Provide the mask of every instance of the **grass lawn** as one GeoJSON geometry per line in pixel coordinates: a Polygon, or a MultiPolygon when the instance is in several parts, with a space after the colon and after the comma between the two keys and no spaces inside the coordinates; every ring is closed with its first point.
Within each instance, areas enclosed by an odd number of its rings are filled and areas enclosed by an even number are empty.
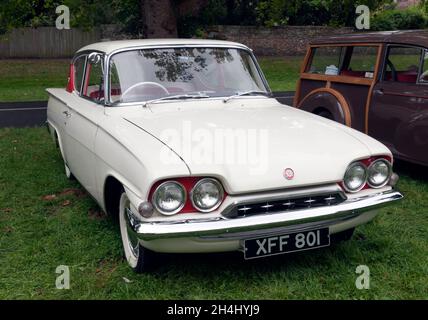
{"type": "Polygon", "coordinates": [[[272,91],[295,91],[296,87],[296,83],[299,78],[300,67],[303,61],[304,56],[290,56],[286,57],[262,57],[258,59],[260,65],[272,91]]]}
{"type": "Polygon", "coordinates": [[[419,173],[411,178],[401,170],[400,188],[406,197],[401,203],[383,209],[380,215],[371,223],[359,228],[351,241],[320,250],[274,257],[245,263],[240,253],[191,255],[165,255],[161,265],[153,274],[135,275],[128,267],[122,256],[119,231],[112,221],[102,215],[96,205],[77,183],[68,181],[63,173],[63,164],[58,151],[50,141],[46,129],[41,128],[27,129],[0,129],[0,235],[0,299],[65,299],[69,298],[82,299],[152,299],[165,298],[188,299],[311,299],[316,298],[339,299],[410,299],[415,298],[424,299],[428,298],[428,174],[423,179],[419,173]],[[59,265],[69,265],[71,274],[71,290],[55,289],[56,269],[59,265]],[[366,265],[370,268],[371,278],[369,290],[359,290],[355,288],[356,270],[357,265],[366,265]]]}
{"type": "MultiPolygon", "coordinates": [[[[69,60],[65,59],[13,60],[0,60],[0,102],[25,101],[40,101],[47,100],[48,96],[44,89],[50,87],[65,87],[67,81],[69,60]]],[[[299,75],[299,67],[303,57],[283,57],[279,58],[261,57],[259,61],[273,91],[294,91],[296,82],[299,75]]]]}
{"type": "Polygon", "coordinates": [[[48,96],[44,89],[51,87],[65,87],[67,82],[68,74],[68,66],[70,61],[66,59],[22,59],[4,60],[0,59],[0,102],[23,101],[40,101],[47,100],[48,96]]]}

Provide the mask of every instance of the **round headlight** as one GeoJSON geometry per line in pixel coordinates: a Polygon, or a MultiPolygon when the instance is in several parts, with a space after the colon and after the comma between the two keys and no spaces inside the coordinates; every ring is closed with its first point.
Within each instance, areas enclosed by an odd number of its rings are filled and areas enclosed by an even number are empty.
{"type": "Polygon", "coordinates": [[[186,200],[186,193],[185,189],[182,185],[177,182],[172,181],[168,181],[159,185],[155,191],[152,198],[152,202],[155,207],[161,214],[168,215],[173,215],[177,213],[184,207],[186,200]]]}
{"type": "Polygon", "coordinates": [[[361,190],[364,186],[366,182],[367,176],[367,171],[366,167],[363,163],[359,162],[354,162],[356,163],[351,164],[346,171],[344,178],[344,185],[346,190],[350,192],[357,192],[361,190]]]}
{"type": "Polygon", "coordinates": [[[368,183],[371,187],[375,188],[379,188],[385,185],[388,181],[392,172],[390,163],[386,160],[382,159],[379,159],[375,161],[369,166],[368,173],[368,183]]]}
{"type": "Polygon", "coordinates": [[[223,199],[224,193],[223,189],[221,185],[216,179],[206,178],[201,180],[196,184],[192,190],[191,194],[191,198],[193,206],[197,209],[202,212],[209,212],[217,209],[220,205],[223,199]]]}

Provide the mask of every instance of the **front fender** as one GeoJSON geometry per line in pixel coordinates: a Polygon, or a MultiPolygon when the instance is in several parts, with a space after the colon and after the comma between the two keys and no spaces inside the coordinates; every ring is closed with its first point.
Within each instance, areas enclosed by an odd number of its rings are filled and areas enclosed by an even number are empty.
{"type": "MultiPolygon", "coordinates": [[[[134,126],[129,126],[119,121],[108,120],[113,123],[104,123],[97,134],[95,142],[95,152],[97,160],[96,173],[97,180],[98,198],[100,204],[104,204],[104,185],[106,180],[109,176],[113,177],[120,182],[128,193],[132,194],[140,200],[147,200],[151,186],[158,180],[173,177],[179,177],[188,176],[190,173],[184,162],[180,158],[178,161],[168,164],[161,163],[161,152],[164,151],[164,145],[150,135],[134,126]]],[[[172,157],[177,155],[173,154],[172,157]]]]}

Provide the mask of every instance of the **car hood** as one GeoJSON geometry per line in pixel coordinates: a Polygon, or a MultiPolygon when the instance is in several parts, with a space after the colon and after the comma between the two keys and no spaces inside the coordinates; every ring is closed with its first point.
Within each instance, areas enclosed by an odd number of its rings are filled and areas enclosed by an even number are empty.
{"type": "MultiPolygon", "coordinates": [[[[334,122],[291,107],[280,104],[274,99],[253,98],[234,99],[226,103],[221,100],[210,100],[175,102],[164,102],[151,105],[147,108],[126,112],[121,116],[131,125],[136,126],[147,132],[173,150],[187,165],[192,175],[217,177],[222,181],[227,191],[232,194],[265,191],[277,189],[318,185],[341,181],[347,167],[352,161],[378,154],[391,154],[387,148],[368,136],[334,122]]],[[[174,160],[160,154],[159,164],[166,166],[174,160]]]]}

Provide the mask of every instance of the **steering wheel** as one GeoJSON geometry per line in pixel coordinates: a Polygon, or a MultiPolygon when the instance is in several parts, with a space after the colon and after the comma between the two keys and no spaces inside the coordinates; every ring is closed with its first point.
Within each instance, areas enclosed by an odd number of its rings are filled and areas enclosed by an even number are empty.
{"type": "Polygon", "coordinates": [[[393,81],[397,81],[397,72],[395,68],[395,67],[392,62],[388,59],[386,62],[387,66],[389,66],[391,70],[391,74],[393,81]]]}
{"type": "Polygon", "coordinates": [[[160,89],[167,95],[169,95],[170,94],[168,90],[162,85],[156,82],[140,82],[133,85],[127,89],[122,93],[122,99],[125,97],[130,94],[130,92],[134,91],[139,88],[142,87],[147,86],[156,87],[160,89]]]}

